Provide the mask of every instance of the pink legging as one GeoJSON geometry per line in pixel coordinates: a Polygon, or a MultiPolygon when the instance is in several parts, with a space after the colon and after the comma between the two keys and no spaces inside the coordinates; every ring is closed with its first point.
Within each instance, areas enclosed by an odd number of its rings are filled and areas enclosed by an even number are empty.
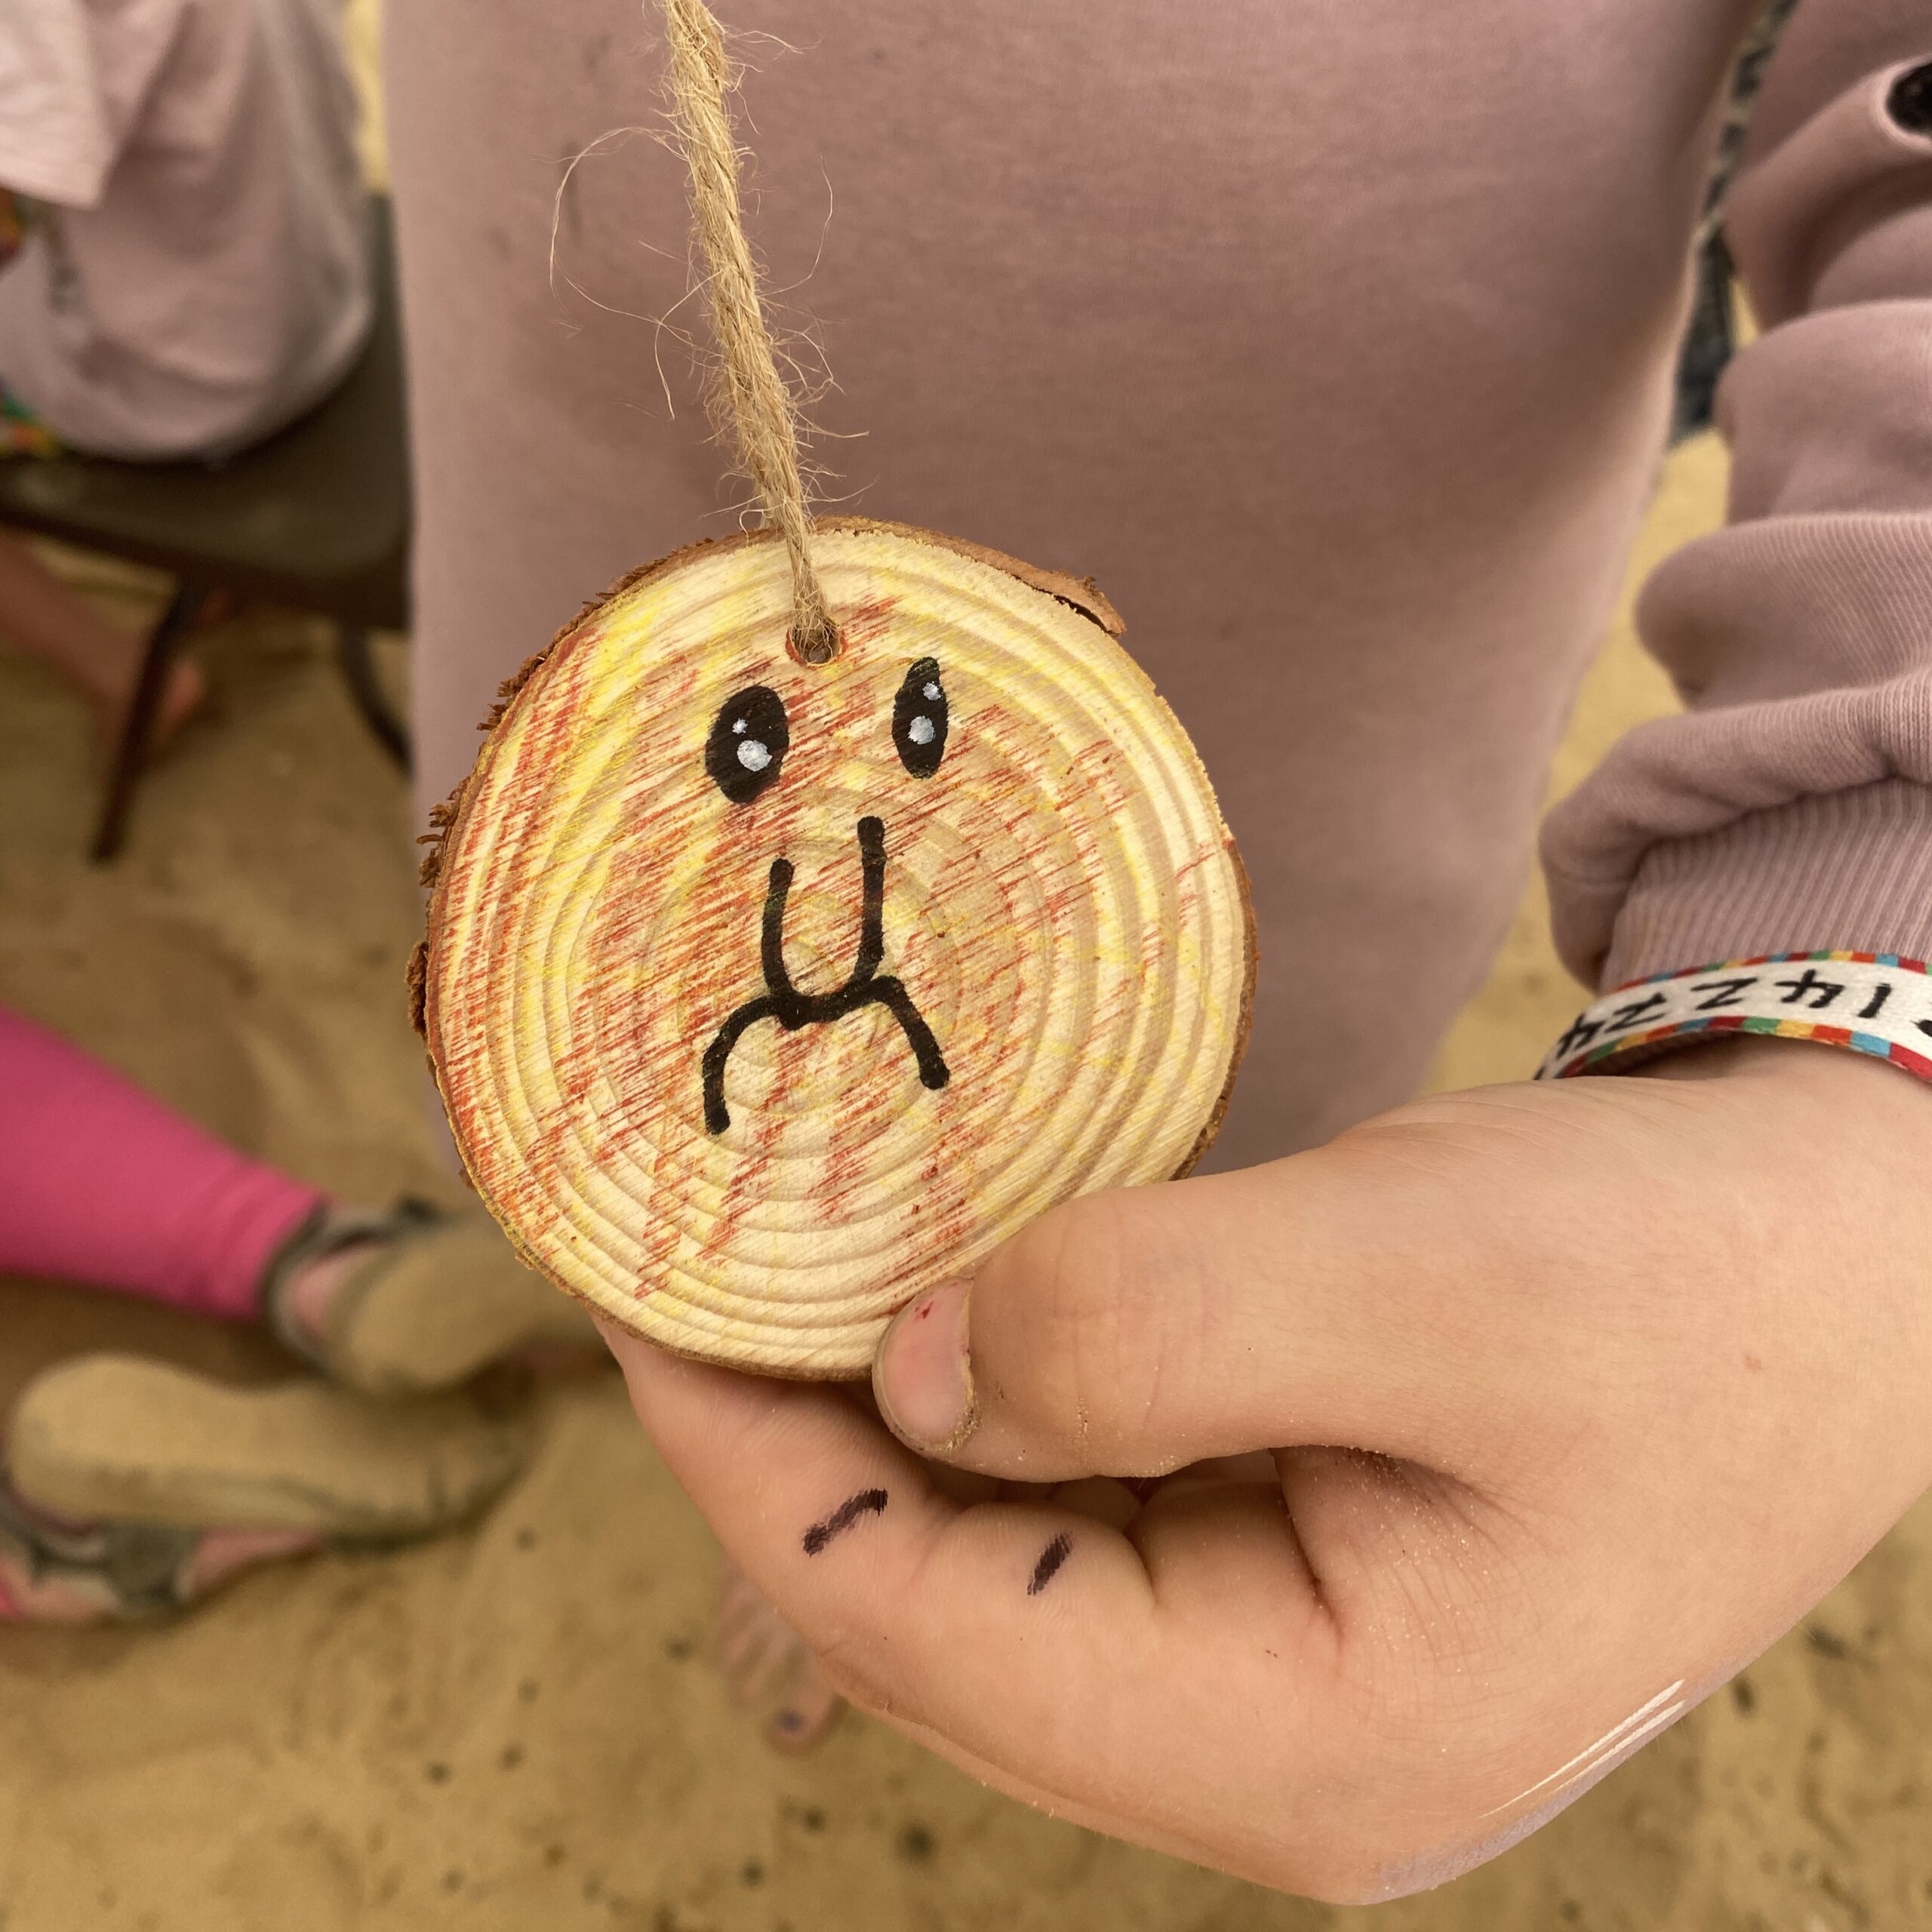
{"type": "Polygon", "coordinates": [[[324,1197],[321,1192],[238,1153],[65,1041],[0,1007],[0,1272],[38,1275],[122,1291],[210,1316],[241,1321],[255,1318],[261,1273],[275,1247],[324,1197]]]}

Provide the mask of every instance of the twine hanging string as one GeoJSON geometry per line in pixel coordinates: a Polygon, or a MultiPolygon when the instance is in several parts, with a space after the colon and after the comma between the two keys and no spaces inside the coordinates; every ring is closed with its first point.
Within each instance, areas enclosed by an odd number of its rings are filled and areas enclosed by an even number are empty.
{"type": "Polygon", "coordinates": [[[798,656],[808,664],[826,664],[838,654],[841,641],[809,550],[811,525],[799,460],[797,406],[778,369],[758,289],[756,268],[743,229],[739,187],[739,154],[727,100],[735,80],[720,29],[702,0],[662,0],[671,53],[673,106],[681,147],[689,168],[694,225],[706,269],[712,318],[722,360],[712,400],[714,422],[735,445],[761,499],[767,521],[781,532],[790,561],[793,607],[791,641],[798,656]]]}

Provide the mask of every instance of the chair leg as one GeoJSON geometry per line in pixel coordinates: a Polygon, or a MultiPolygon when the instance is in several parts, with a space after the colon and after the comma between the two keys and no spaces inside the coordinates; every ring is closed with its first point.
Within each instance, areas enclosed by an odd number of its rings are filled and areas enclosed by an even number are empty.
{"type": "Polygon", "coordinates": [[[367,628],[344,625],[338,631],[338,660],[352,699],[369,729],[405,776],[411,769],[411,749],[408,733],[391,708],[376,672],[371,650],[371,633],[367,628]]]}
{"type": "Polygon", "coordinates": [[[203,587],[185,582],[178,586],[148,635],[139,677],[115,753],[107,792],[90,849],[90,859],[98,865],[117,857],[122,844],[134,789],[150,746],[154,724],[178,643],[195,620],[207,594],[203,587]]]}

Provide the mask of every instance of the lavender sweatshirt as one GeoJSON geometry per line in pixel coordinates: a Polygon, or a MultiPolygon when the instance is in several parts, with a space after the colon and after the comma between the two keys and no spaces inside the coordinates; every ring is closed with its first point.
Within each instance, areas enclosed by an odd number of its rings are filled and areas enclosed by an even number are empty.
{"type": "MultiPolygon", "coordinates": [[[[1518,894],[1551,749],[1611,605],[1660,454],[1701,189],[1749,0],[972,0],[891,8],[854,0],[725,0],[727,24],[774,36],[750,45],[755,235],[784,301],[817,328],[838,386],[818,409],[841,500],[1097,577],[1128,617],[1128,638],[1201,744],[1252,873],[1263,955],[1254,1043],[1217,1158],[1242,1162],[1312,1142],[1412,1091],[1446,1022],[1478,983],[1518,894]]],[[[1734,366],[1721,405],[1737,454],[1731,526],[1669,560],[1650,586],[1642,619],[1693,709],[1633,734],[1546,827],[1544,850],[1565,957],[1594,980],[1778,948],[1932,949],[1932,148],[1899,76],[1932,55],[1932,0],[1804,0],[1767,79],[1730,221],[1764,335],[1734,366]]],[[[387,59],[420,495],[417,694],[425,805],[467,768],[492,688],[583,600],[632,565],[733,523],[687,355],[645,316],[688,321],[682,183],[675,160],[647,139],[600,135],[652,121],[663,51],[631,0],[466,8],[450,0],[390,0],[387,59]]]]}

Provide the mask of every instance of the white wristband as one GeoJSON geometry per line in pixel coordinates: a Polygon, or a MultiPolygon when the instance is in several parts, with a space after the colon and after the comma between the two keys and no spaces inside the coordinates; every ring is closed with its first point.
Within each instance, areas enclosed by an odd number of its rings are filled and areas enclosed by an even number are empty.
{"type": "Polygon", "coordinates": [[[1536,1077],[1546,1079],[1618,1069],[1626,1057],[1708,1036],[1740,1033],[1810,1040],[1885,1058],[1921,1078],[1932,1080],[1932,979],[1924,961],[1894,955],[1846,952],[1810,952],[1758,956],[1660,976],[1619,987],[1586,1008],[1547,1055],[1536,1077]]]}

